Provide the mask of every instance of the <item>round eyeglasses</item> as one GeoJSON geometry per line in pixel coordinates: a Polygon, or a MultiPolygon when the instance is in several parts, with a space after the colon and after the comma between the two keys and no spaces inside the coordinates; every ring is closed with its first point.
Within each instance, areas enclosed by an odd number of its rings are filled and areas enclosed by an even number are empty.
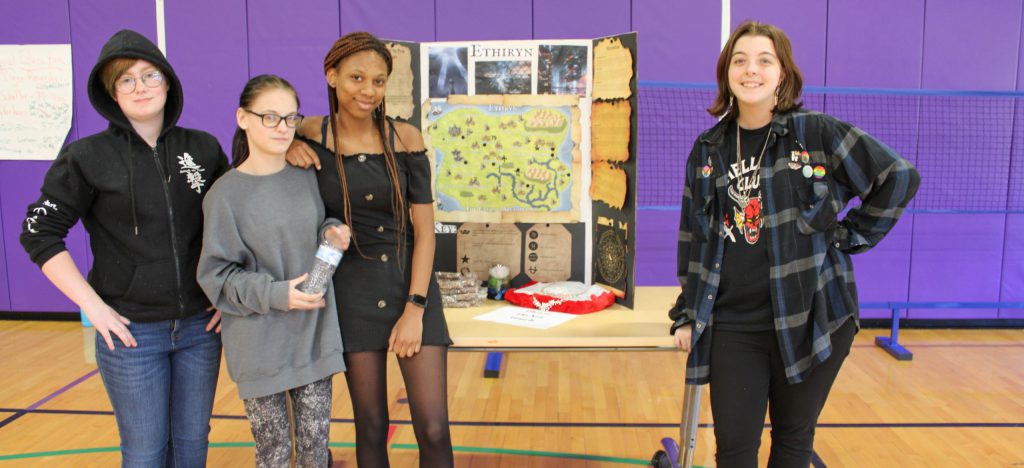
{"type": "Polygon", "coordinates": [[[284,116],[271,113],[263,114],[252,111],[248,109],[242,109],[249,113],[260,117],[262,121],[263,126],[270,128],[276,128],[280,123],[283,120],[288,128],[295,128],[300,124],[304,117],[302,114],[295,113],[284,116]]]}
{"type": "Polygon", "coordinates": [[[141,81],[146,87],[153,88],[157,87],[164,83],[165,79],[164,75],[159,71],[151,71],[141,75],[139,79],[130,75],[123,76],[116,81],[115,86],[116,90],[123,94],[128,94],[135,91],[138,81],[141,81]]]}

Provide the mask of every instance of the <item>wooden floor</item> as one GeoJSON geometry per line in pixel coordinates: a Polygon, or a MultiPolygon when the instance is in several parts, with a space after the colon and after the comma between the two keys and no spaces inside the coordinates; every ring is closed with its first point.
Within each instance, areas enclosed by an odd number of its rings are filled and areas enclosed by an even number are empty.
{"type": "MultiPolygon", "coordinates": [[[[913,362],[897,362],[871,344],[880,330],[861,331],[821,417],[814,450],[826,466],[951,466],[1024,466],[1024,331],[906,330],[900,340],[915,353],[913,362]]],[[[485,352],[454,351],[449,359],[449,401],[457,466],[486,467],[505,466],[574,467],[643,465],[660,446],[661,437],[677,437],[681,410],[683,355],[677,352],[634,351],[566,352],[507,352],[499,379],[482,378],[485,352]]],[[[119,462],[115,422],[93,360],[91,330],[74,323],[0,321],[0,466],[116,466],[119,462]]],[[[222,369],[212,424],[210,466],[252,466],[252,439],[236,389],[222,369]]],[[[391,411],[396,426],[391,443],[392,465],[398,467],[417,466],[417,452],[396,364],[390,365],[391,411]]],[[[352,412],[343,378],[336,378],[331,440],[337,466],[354,467],[352,412]]],[[[695,465],[714,466],[714,440],[705,390],[695,465]]],[[[765,464],[770,429],[764,431],[761,461],[765,464]]]]}

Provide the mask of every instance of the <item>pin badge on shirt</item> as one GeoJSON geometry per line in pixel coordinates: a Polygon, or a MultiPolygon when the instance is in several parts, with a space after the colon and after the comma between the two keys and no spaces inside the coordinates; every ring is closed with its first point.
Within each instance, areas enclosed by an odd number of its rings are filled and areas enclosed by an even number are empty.
{"type": "Polygon", "coordinates": [[[792,151],[791,154],[791,162],[793,163],[797,163],[800,161],[800,157],[801,153],[798,151],[792,151]]]}
{"type": "Polygon", "coordinates": [[[703,177],[710,177],[710,176],[712,172],[712,167],[709,165],[704,165],[702,169],[702,173],[703,177]]]}
{"type": "Polygon", "coordinates": [[[795,162],[792,161],[788,162],[788,167],[792,170],[800,170],[802,166],[799,162],[795,162]]]}
{"type": "Polygon", "coordinates": [[[808,178],[810,178],[813,174],[813,169],[809,166],[803,166],[802,173],[803,177],[808,178]]]}
{"type": "Polygon", "coordinates": [[[810,157],[808,152],[803,150],[800,154],[801,158],[801,160],[804,164],[808,164],[810,161],[810,157]]]}
{"type": "Polygon", "coordinates": [[[826,172],[825,168],[823,166],[819,165],[819,166],[814,167],[813,172],[814,177],[817,179],[821,179],[825,176],[826,172]]]}

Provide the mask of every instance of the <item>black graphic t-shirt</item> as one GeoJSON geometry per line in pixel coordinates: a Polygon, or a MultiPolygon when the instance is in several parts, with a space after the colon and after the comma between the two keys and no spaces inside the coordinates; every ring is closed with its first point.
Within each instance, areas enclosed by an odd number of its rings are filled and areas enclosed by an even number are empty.
{"type": "Polygon", "coordinates": [[[763,213],[760,163],[764,163],[762,153],[769,135],[769,125],[753,130],[740,129],[741,158],[737,158],[736,143],[737,126],[734,121],[726,131],[726,141],[731,143],[723,148],[722,157],[728,163],[729,195],[724,202],[723,219],[724,257],[720,272],[721,280],[713,312],[714,326],[720,329],[734,331],[764,331],[773,329],[770,291],[768,250],[763,213]]]}

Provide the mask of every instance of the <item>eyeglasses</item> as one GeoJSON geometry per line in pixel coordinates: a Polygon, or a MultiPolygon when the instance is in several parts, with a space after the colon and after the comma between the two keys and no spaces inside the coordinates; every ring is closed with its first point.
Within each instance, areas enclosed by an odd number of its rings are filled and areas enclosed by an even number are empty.
{"type": "Polygon", "coordinates": [[[288,128],[295,128],[300,124],[304,117],[302,114],[295,113],[284,116],[270,113],[266,114],[262,114],[254,112],[248,109],[242,109],[249,113],[261,117],[263,126],[270,128],[276,128],[280,123],[283,120],[288,128]]]}
{"type": "MultiPolygon", "coordinates": [[[[117,91],[123,94],[128,94],[135,91],[139,79],[129,75],[125,75],[118,79],[115,84],[115,87],[117,91]]],[[[153,88],[157,87],[164,83],[165,79],[164,75],[159,71],[151,71],[140,76],[141,81],[146,87],[153,88]]]]}

